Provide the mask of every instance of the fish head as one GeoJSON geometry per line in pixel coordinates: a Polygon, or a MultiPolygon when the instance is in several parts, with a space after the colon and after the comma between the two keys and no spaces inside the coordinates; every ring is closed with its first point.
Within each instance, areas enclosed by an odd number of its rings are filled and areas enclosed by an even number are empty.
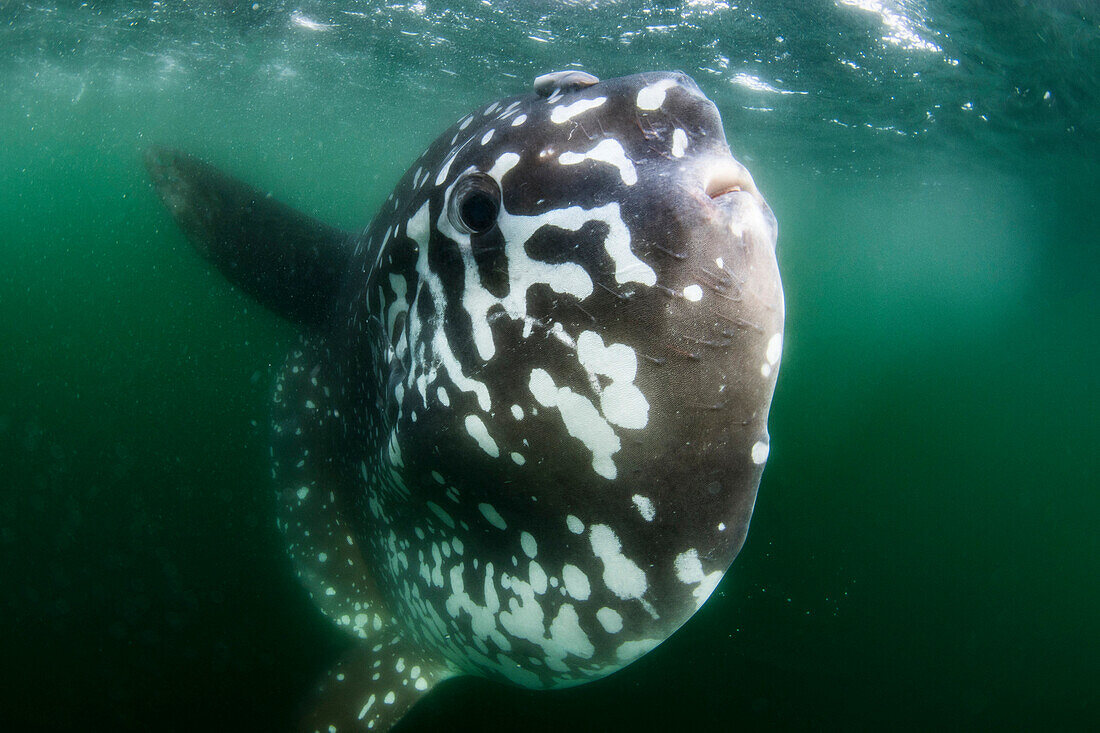
{"type": "Polygon", "coordinates": [[[415,502],[420,492],[451,521],[474,527],[485,557],[519,555],[520,528],[537,538],[554,564],[580,566],[580,555],[607,571],[609,546],[628,555],[646,580],[628,588],[610,578],[607,591],[620,599],[636,597],[653,638],[669,634],[701,605],[743,544],[769,445],[767,419],[781,355],[784,309],[776,255],[777,221],[748,172],[731,154],[718,110],[687,75],[658,71],[599,82],[558,83],[488,105],[454,124],[413,164],[392,198],[394,215],[375,222],[372,237],[383,241],[367,301],[384,325],[384,347],[379,355],[389,418],[379,439],[401,481],[400,500],[415,502]]]}

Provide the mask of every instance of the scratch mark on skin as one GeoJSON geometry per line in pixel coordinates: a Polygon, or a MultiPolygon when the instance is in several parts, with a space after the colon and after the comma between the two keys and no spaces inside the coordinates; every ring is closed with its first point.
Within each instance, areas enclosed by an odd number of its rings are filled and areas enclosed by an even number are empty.
{"type": "Polygon", "coordinates": [[[670,346],[665,347],[671,352],[690,360],[698,360],[702,357],[698,354],[684,351],[670,346]]]}
{"type": "Polygon", "coordinates": [[[734,283],[733,279],[730,275],[715,273],[705,267],[701,267],[696,270],[705,274],[712,279],[716,284],[715,286],[724,289],[729,289],[734,283]]]}
{"type": "Polygon", "coordinates": [[[681,335],[681,338],[689,342],[694,344],[717,348],[726,348],[733,344],[732,339],[727,339],[723,341],[715,341],[710,339],[698,338],[685,335],[681,335]]]}
{"type": "Polygon", "coordinates": [[[759,325],[738,317],[728,315],[721,313],[717,313],[716,315],[724,320],[731,322],[737,327],[751,329],[759,333],[764,333],[764,329],[759,325]]]}
{"type": "Polygon", "coordinates": [[[711,285],[707,284],[709,288],[713,291],[716,297],[732,302],[737,303],[741,302],[742,298],[739,291],[736,295],[729,295],[723,292],[718,288],[711,285]]]}
{"type": "Polygon", "coordinates": [[[636,116],[635,121],[645,140],[659,140],[661,139],[660,135],[653,127],[646,114],[640,114],[636,116]],[[645,126],[642,125],[643,121],[645,122],[645,126]],[[645,129],[647,125],[649,129],[645,129]]]}
{"type": "Polygon", "coordinates": [[[719,411],[729,409],[731,405],[727,402],[722,402],[709,405],[694,404],[690,406],[695,409],[706,411],[719,411]]]}
{"type": "Polygon", "coordinates": [[[574,307],[582,312],[592,323],[596,323],[597,320],[595,316],[587,310],[579,303],[573,303],[574,307]]]}
{"type": "Polygon", "coordinates": [[[597,282],[596,285],[612,295],[621,300],[626,300],[629,298],[627,296],[616,291],[608,287],[601,282],[597,282]]]}
{"type": "Polygon", "coordinates": [[[678,260],[683,260],[688,257],[688,253],[681,253],[670,250],[655,242],[651,245],[659,251],[678,260]]]}

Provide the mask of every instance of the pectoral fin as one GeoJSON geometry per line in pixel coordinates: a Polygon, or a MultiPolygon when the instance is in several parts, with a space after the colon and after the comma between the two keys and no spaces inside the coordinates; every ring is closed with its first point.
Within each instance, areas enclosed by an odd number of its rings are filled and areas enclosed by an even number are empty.
{"type": "Polygon", "coordinates": [[[277,201],[261,190],[250,186],[183,152],[154,146],[145,152],[145,163],[156,190],[196,250],[222,272],[233,283],[272,311],[309,328],[323,326],[332,315],[334,300],[341,285],[350,252],[351,235],[309,217],[277,201]]]}

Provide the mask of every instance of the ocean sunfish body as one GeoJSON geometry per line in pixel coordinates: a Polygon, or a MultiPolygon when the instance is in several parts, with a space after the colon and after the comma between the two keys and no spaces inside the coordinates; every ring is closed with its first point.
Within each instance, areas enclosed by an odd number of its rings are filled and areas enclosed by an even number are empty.
{"type": "Polygon", "coordinates": [[[716,108],[683,73],[647,73],[600,82],[582,71],[541,76],[532,92],[490,104],[456,122],[411,165],[367,230],[355,235],[324,225],[185,154],[157,147],[145,159],[157,191],[196,248],[242,290],[302,327],[301,343],[291,352],[273,390],[272,452],[281,528],[300,580],[322,612],[356,641],[323,682],[302,727],[319,730],[385,730],[432,686],[449,677],[474,674],[531,688],[560,688],[598,679],[636,660],[672,634],[706,601],[744,542],[769,446],[767,420],[782,348],[784,306],[775,252],[776,221],[745,168],[732,158],[716,108]]]}

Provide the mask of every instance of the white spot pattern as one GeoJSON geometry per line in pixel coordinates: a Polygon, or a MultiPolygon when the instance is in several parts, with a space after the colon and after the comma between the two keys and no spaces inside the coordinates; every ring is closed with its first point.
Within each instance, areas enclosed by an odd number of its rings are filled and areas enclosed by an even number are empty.
{"type": "Polygon", "coordinates": [[[500,453],[498,445],[490,435],[484,423],[480,417],[476,415],[468,415],[465,419],[464,423],[467,431],[475,440],[478,444],[480,448],[493,458],[499,457],[500,453]]]}
{"type": "Polygon", "coordinates": [[[648,424],[649,404],[644,395],[633,383],[637,372],[637,358],[635,350],[623,344],[613,344],[605,346],[602,337],[594,331],[584,331],[577,339],[576,347],[578,359],[587,372],[600,400],[600,408],[608,422],[629,429],[642,429],[648,424]],[[601,387],[596,375],[607,377],[611,382],[605,387],[601,387]]]}
{"type": "Polygon", "coordinates": [[[640,514],[647,522],[651,522],[655,517],[655,509],[651,500],[647,497],[638,494],[634,494],[632,500],[640,514]]]}
{"type": "Polygon", "coordinates": [[[598,524],[592,526],[590,532],[590,541],[594,553],[604,564],[603,580],[606,587],[622,599],[641,599],[648,587],[645,573],[631,560],[621,553],[621,542],[614,532],[606,525],[598,524]]]}
{"type": "Polygon", "coordinates": [[[499,529],[503,530],[508,527],[505,521],[491,504],[481,503],[477,506],[479,510],[488,522],[499,529]]]}
{"type": "Polygon", "coordinates": [[[692,593],[696,601],[697,607],[701,607],[711,594],[723,576],[723,571],[717,570],[705,575],[700,561],[697,550],[693,548],[678,555],[674,561],[674,566],[677,577],[683,583],[696,586],[692,593]]]}
{"type": "Polygon", "coordinates": [[[623,627],[623,620],[621,614],[616,610],[606,607],[601,607],[596,614],[597,619],[606,632],[612,634],[620,632],[623,627]]]}
{"type": "Polygon", "coordinates": [[[679,158],[683,157],[687,148],[688,140],[685,131],[679,128],[676,128],[673,133],[671,153],[674,157],[679,158]]]}
{"type": "Polygon", "coordinates": [[[575,165],[590,160],[609,164],[617,168],[623,183],[627,185],[634,185],[638,179],[634,164],[627,156],[620,142],[611,138],[606,138],[588,151],[581,153],[570,151],[561,154],[558,159],[559,163],[563,165],[575,165]]]}
{"type": "Polygon", "coordinates": [[[622,447],[615,432],[589,399],[576,393],[569,387],[558,388],[550,374],[541,368],[536,368],[530,373],[529,388],[538,402],[545,407],[553,407],[559,410],[567,431],[571,436],[579,439],[593,453],[592,466],[596,473],[610,480],[615,480],[618,471],[611,457],[622,447]]]}
{"type": "Polygon", "coordinates": [[[593,99],[581,99],[569,105],[561,105],[557,106],[552,110],[550,120],[559,125],[579,115],[592,109],[598,108],[606,102],[606,97],[598,97],[593,99]]]}
{"type": "Polygon", "coordinates": [[[640,109],[649,111],[659,109],[664,103],[668,89],[677,86],[677,82],[671,79],[662,79],[641,89],[637,95],[636,106],[640,109]]]}

